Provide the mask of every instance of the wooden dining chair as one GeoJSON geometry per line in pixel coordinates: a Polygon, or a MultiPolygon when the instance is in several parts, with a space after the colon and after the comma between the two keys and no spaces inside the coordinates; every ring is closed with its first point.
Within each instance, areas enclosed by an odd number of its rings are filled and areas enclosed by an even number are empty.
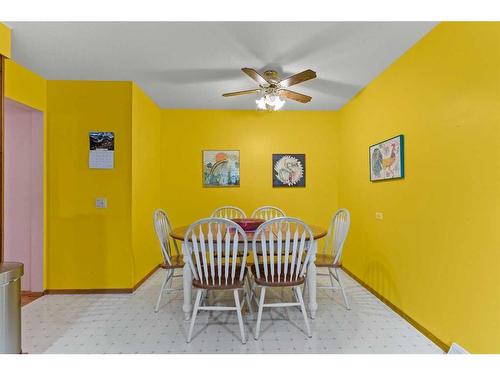
{"type": "Polygon", "coordinates": [[[284,217],[286,216],[285,212],[281,209],[277,207],[271,206],[263,206],[254,210],[251,216],[253,218],[257,218],[262,219],[267,221],[268,220],[278,217],[284,217]]]}
{"type": "Polygon", "coordinates": [[[183,246],[184,251],[193,275],[193,287],[197,289],[196,297],[188,335],[187,342],[191,341],[195,321],[199,310],[209,310],[236,311],[238,319],[242,343],[246,342],[245,331],[242,314],[243,305],[247,302],[251,312],[250,296],[245,289],[245,278],[247,270],[246,264],[248,249],[248,243],[246,234],[239,225],[225,218],[207,218],[198,221],[190,225],[185,235],[183,246]],[[204,292],[211,291],[215,292],[233,290],[235,306],[207,305],[203,296],[204,292]],[[240,291],[247,298],[240,302],[240,291]]]}
{"type": "Polygon", "coordinates": [[[246,216],[245,212],[241,209],[237,207],[233,206],[222,206],[213,211],[211,217],[222,218],[230,219],[237,218],[246,218],[246,216]]]}
{"type": "Polygon", "coordinates": [[[184,264],[182,255],[178,248],[176,241],[170,237],[172,229],[168,216],[162,209],[157,209],[153,215],[153,223],[157,235],[164,260],[160,267],[166,271],[165,279],[161,287],[155,308],[155,312],[158,312],[162,296],[165,293],[177,290],[183,290],[180,288],[172,288],[172,284],[173,278],[182,276],[182,274],[178,275],[175,275],[175,270],[183,268],[184,264]]]}
{"type": "Polygon", "coordinates": [[[346,209],[339,209],[334,215],[329,227],[322,252],[317,254],[315,262],[316,267],[328,268],[328,273],[318,273],[317,276],[329,276],[330,282],[330,286],[317,286],[317,288],[324,289],[336,290],[340,289],[347,309],[350,310],[350,308],[346,294],[341,279],[338,269],[341,268],[341,259],[344,245],[350,226],[350,212],[346,209]]]}
{"type": "Polygon", "coordinates": [[[315,246],[313,233],[309,226],[299,219],[286,217],[272,219],[259,226],[253,238],[252,245],[254,264],[252,271],[254,281],[260,290],[258,302],[258,313],[255,334],[255,340],[259,337],[263,308],[300,306],[304,320],[308,337],[312,337],[301,289],[306,277],[307,267],[314,257],[315,246]],[[293,291],[295,302],[265,303],[266,289],[274,287],[290,287],[293,291]]]}

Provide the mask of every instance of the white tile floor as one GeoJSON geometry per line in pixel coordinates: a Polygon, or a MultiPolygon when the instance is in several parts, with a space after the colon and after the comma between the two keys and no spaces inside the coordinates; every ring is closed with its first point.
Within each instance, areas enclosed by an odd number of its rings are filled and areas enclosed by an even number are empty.
{"type": "MultiPolygon", "coordinates": [[[[194,336],[190,345],[185,342],[188,323],[183,320],[182,305],[182,292],[177,292],[165,298],[161,310],[155,314],[153,310],[163,275],[160,269],[133,294],[111,295],[48,295],[38,299],[22,308],[23,327],[22,331],[23,351],[29,353],[443,353],[439,348],[365,289],[344,274],[347,292],[351,305],[351,311],[344,309],[341,293],[318,289],[318,317],[310,323],[314,336],[308,339],[304,332],[304,323],[299,310],[295,308],[264,310],[261,338],[256,342],[253,338],[255,320],[247,320],[248,343],[242,345],[239,338],[239,330],[235,313],[217,312],[201,312],[196,322],[194,336]]],[[[173,283],[180,283],[182,279],[178,277],[173,283]]],[[[284,298],[291,298],[290,294],[284,293],[284,298]]]]}

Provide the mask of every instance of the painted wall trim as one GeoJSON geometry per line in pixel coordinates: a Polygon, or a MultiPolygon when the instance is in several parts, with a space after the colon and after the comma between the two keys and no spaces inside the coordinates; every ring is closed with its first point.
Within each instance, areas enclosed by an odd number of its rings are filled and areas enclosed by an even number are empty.
{"type": "Polygon", "coordinates": [[[157,265],[140,280],[134,285],[133,290],[134,291],[136,290],[148,279],[159,269],[161,265],[157,265]]]}
{"type": "Polygon", "coordinates": [[[406,313],[395,305],[389,300],[383,296],[344,266],[341,266],[342,270],[387,306],[410,324],[434,343],[438,346],[445,352],[449,351],[450,346],[445,343],[422,325],[412,318],[406,313]]]}
{"type": "Polygon", "coordinates": [[[113,289],[49,289],[44,292],[48,295],[65,294],[125,294],[134,292],[133,288],[115,288],[113,289]]]}
{"type": "Polygon", "coordinates": [[[25,291],[21,291],[21,296],[31,297],[35,297],[37,298],[42,296],[46,294],[46,291],[39,292],[25,291]]]}
{"type": "Polygon", "coordinates": [[[148,279],[160,268],[160,265],[157,265],[150,271],[140,280],[131,288],[112,288],[108,289],[104,288],[98,289],[48,289],[41,293],[41,295],[51,294],[55,295],[56,294],[125,294],[134,292],[148,279]]]}

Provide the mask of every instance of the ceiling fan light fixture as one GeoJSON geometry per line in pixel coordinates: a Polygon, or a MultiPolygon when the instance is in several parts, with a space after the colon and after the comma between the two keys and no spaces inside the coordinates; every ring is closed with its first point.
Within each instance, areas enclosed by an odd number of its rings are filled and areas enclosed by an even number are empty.
{"type": "Polygon", "coordinates": [[[267,110],[266,105],[264,97],[262,97],[256,100],[257,108],[257,109],[262,110],[267,110]]]}
{"type": "Polygon", "coordinates": [[[285,103],[285,101],[280,98],[279,95],[271,94],[267,94],[256,100],[257,108],[260,110],[276,111],[282,108],[285,103]]]}
{"type": "Polygon", "coordinates": [[[242,68],[242,71],[256,82],[258,83],[259,87],[255,89],[225,93],[221,96],[228,97],[258,93],[262,96],[256,100],[257,110],[277,111],[281,109],[285,103],[285,100],[293,100],[300,103],[309,103],[312,97],[287,89],[291,86],[316,78],[316,73],[310,69],[301,72],[281,80],[277,72],[273,70],[267,70],[262,75],[254,69],[250,68],[242,68]]]}

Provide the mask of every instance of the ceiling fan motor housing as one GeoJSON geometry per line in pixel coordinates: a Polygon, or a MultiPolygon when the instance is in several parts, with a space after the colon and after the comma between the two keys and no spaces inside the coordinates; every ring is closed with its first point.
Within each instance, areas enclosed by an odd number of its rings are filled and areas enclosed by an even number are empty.
{"type": "Polygon", "coordinates": [[[279,74],[274,70],[268,70],[264,72],[264,76],[268,82],[275,83],[275,84],[279,82],[280,81],[279,76],[279,74]]]}

